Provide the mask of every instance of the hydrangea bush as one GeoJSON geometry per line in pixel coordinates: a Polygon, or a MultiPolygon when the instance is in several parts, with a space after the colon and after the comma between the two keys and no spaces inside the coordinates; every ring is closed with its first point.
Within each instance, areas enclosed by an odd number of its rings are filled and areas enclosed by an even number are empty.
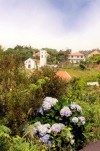
{"type": "Polygon", "coordinates": [[[77,150],[84,146],[83,145],[85,141],[84,131],[85,129],[85,125],[86,121],[84,116],[82,116],[82,109],[79,105],[74,102],[72,102],[65,98],[59,101],[55,98],[50,97],[46,97],[44,100],[42,105],[41,108],[36,111],[36,114],[33,121],[34,122],[33,127],[33,135],[40,138],[41,141],[49,145],[50,149],[55,150],[60,150],[60,148],[64,148],[63,147],[70,150],[76,149],[77,150]]]}

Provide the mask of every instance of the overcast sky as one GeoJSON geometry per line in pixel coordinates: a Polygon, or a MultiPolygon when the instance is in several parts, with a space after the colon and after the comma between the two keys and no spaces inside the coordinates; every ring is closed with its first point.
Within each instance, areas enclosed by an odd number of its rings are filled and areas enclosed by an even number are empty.
{"type": "Polygon", "coordinates": [[[0,43],[3,47],[7,48],[8,47],[13,47],[17,45],[17,44],[22,45],[27,45],[27,46],[31,45],[32,47],[39,48],[48,47],[52,48],[61,49],[69,48],[73,50],[74,51],[83,50],[87,50],[95,48],[100,48],[100,0],[0,0],[0,43]]]}

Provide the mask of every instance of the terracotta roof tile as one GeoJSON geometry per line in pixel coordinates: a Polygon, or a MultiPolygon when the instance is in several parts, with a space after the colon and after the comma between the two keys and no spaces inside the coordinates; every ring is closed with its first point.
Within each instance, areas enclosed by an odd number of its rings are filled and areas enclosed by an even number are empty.
{"type": "Polygon", "coordinates": [[[91,54],[93,55],[100,54],[100,52],[96,50],[90,53],[91,54]]]}
{"type": "Polygon", "coordinates": [[[83,56],[85,55],[79,52],[75,52],[68,55],[71,56],[83,56]]]}
{"type": "Polygon", "coordinates": [[[56,72],[56,76],[57,76],[65,80],[69,80],[68,81],[72,79],[70,75],[65,71],[62,71],[60,70],[56,72]]]}
{"type": "Polygon", "coordinates": [[[40,60],[37,59],[33,59],[36,63],[40,63],[40,60]]]}
{"type": "MultiPolygon", "coordinates": [[[[34,56],[40,56],[40,52],[38,52],[33,55],[34,56]]],[[[51,56],[48,52],[47,55],[47,57],[50,57],[51,56]]]]}

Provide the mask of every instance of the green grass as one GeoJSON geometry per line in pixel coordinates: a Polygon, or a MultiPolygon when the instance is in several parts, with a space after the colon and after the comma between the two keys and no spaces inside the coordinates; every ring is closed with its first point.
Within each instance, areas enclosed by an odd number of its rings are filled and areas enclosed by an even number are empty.
{"type": "Polygon", "coordinates": [[[85,77],[83,78],[87,77],[88,78],[89,77],[96,76],[100,75],[100,70],[94,69],[85,70],[75,69],[77,70],[73,69],[63,69],[65,70],[69,73],[72,78],[76,77],[77,78],[85,77]]]}

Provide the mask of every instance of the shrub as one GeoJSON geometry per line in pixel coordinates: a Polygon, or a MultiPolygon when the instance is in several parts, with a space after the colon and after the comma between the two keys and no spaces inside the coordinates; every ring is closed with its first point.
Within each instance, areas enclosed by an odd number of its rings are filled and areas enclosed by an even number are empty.
{"type": "MultiPolygon", "coordinates": [[[[69,150],[72,148],[76,149],[76,150],[81,148],[84,146],[85,140],[84,132],[85,130],[85,119],[82,115],[82,109],[78,104],[70,102],[68,99],[63,98],[63,99],[59,101],[55,98],[50,97],[46,97],[44,100],[44,101],[41,108],[37,110],[35,115],[33,118],[34,125],[33,123],[32,128],[33,129],[31,129],[33,133],[31,133],[31,138],[38,137],[39,137],[42,142],[47,143],[48,143],[51,149],[54,150],[61,150],[61,148],[65,148],[69,150]]],[[[30,134],[29,136],[30,130],[29,133],[25,135],[29,138],[30,134]]]]}
{"type": "Polygon", "coordinates": [[[7,127],[3,125],[0,125],[0,151],[42,151],[42,149],[45,149],[45,146],[41,145],[43,144],[41,143],[37,140],[35,140],[31,143],[25,140],[27,139],[24,138],[20,138],[22,137],[16,136],[17,137],[10,136],[11,132],[11,130],[7,127]]]}
{"type": "Polygon", "coordinates": [[[100,109],[99,104],[100,106],[100,102],[99,100],[95,100],[95,101],[94,103],[90,103],[88,100],[88,102],[78,101],[78,102],[82,107],[84,111],[84,116],[85,116],[87,120],[85,121],[87,121],[86,124],[85,134],[87,141],[88,142],[100,140],[100,109]]]}
{"type": "Polygon", "coordinates": [[[87,67],[83,64],[81,62],[79,66],[81,70],[85,70],[86,68],[87,67]]]}
{"type": "Polygon", "coordinates": [[[3,125],[0,125],[0,150],[3,151],[7,151],[8,147],[9,149],[11,139],[9,134],[11,133],[10,129],[3,125]]]}
{"type": "Polygon", "coordinates": [[[35,142],[31,143],[28,142],[24,139],[26,138],[22,138],[18,136],[14,137],[12,137],[12,143],[8,150],[9,151],[42,151],[43,147],[41,143],[37,142],[37,144],[33,143],[35,142]]]}

